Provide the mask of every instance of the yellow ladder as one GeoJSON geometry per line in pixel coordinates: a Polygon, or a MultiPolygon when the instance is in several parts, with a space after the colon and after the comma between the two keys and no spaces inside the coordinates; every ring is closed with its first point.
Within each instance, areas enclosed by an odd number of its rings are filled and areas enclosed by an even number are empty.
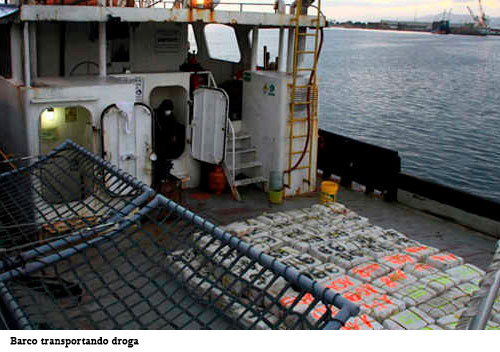
{"type": "Polygon", "coordinates": [[[321,26],[321,0],[318,0],[315,8],[317,12],[314,20],[315,26],[308,28],[300,28],[299,21],[303,11],[302,0],[297,0],[295,12],[294,48],[293,57],[293,78],[292,83],[288,85],[291,89],[289,131],[289,152],[288,169],[286,172],[288,176],[288,187],[292,187],[292,172],[307,169],[308,171],[307,178],[303,178],[303,182],[307,184],[307,192],[313,191],[316,185],[312,184],[313,162],[313,146],[318,137],[318,94],[317,77],[316,72],[317,68],[319,44],[319,34],[321,26]],[[312,55],[312,65],[308,67],[303,66],[299,66],[299,56],[305,57],[307,55],[312,55]],[[297,78],[304,73],[309,73],[309,78],[307,84],[297,78]],[[293,148],[296,140],[303,140],[301,149],[293,148]],[[308,48],[308,38],[314,38],[313,48],[308,48]],[[300,99],[300,92],[307,92],[304,99],[300,99]]]}

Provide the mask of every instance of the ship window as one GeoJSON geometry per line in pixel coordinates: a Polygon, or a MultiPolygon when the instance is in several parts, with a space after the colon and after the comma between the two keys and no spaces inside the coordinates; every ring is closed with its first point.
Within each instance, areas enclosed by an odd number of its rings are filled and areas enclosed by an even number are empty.
{"type": "MultiPolygon", "coordinates": [[[[264,29],[260,28],[259,30],[257,64],[259,66],[263,66],[264,55],[263,54],[265,46],[269,55],[270,62],[275,62],[278,55],[279,37],[279,29],[275,28],[271,29],[264,29]]],[[[285,53],[288,40],[288,31],[285,31],[284,39],[285,53]]],[[[249,40],[250,46],[252,46],[253,30],[249,31],[249,40]]]]}
{"type": "Polygon", "coordinates": [[[227,61],[237,63],[241,61],[241,56],[239,47],[234,28],[226,25],[214,24],[209,24],[204,27],[205,36],[209,54],[212,59],[227,61]]]}
{"type": "Polygon", "coordinates": [[[7,78],[11,78],[12,71],[11,68],[11,61],[10,38],[10,24],[0,24],[0,53],[3,53],[0,56],[0,76],[7,78]]]}
{"type": "Polygon", "coordinates": [[[190,23],[188,26],[188,34],[189,50],[192,51],[198,52],[198,48],[196,40],[196,37],[194,32],[193,27],[190,23]]]}
{"type": "Polygon", "coordinates": [[[130,62],[130,34],[129,30],[128,23],[124,22],[113,22],[111,23],[107,23],[107,38],[110,42],[110,48],[111,54],[110,56],[111,62],[130,62]]]}

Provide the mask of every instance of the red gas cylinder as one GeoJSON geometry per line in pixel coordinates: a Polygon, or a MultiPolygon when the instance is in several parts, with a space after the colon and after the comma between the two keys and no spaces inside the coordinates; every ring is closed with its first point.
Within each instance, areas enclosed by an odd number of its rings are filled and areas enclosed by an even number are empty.
{"type": "Polygon", "coordinates": [[[216,166],[214,170],[209,174],[209,189],[214,192],[217,196],[221,194],[224,190],[226,186],[226,181],[224,173],[221,166],[216,166]]]}

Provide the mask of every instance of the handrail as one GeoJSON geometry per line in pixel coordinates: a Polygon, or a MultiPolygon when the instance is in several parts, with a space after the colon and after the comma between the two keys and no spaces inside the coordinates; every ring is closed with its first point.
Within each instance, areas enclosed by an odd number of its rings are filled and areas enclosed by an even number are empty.
{"type": "MultiPolygon", "coordinates": [[[[235,130],[231,120],[227,119],[229,128],[230,126],[232,141],[232,167],[232,172],[230,176],[231,178],[231,185],[234,185],[235,181],[235,173],[236,175],[235,168],[235,138],[236,140],[235,134],[235,130]]],[[[226,148],[228,146],[227,142],[226,144],[226,148]]],[[[227,135],[226,133],[226,137],[227,139],[227,135]]],[[[226,155],[228,154],[226,151],[226,155]]]]}
{"type": "Polygon", "coordinates": [[[484,330],[488,321],[500,287],[500,269],[495,274],[493,282],[486,296],[482,301],[477,314],[472,321],[470,327],[467,329],[472,330],[484,330]]]}
{"type": "MultiPolygon", "coordinates": [[[[272,7],[272,9],[275,9],[275,2],[273,1],[268,3],[248,2],[220,2],[216,5],[221,6],[239,6],[239,12],[244,12],[244,6],[265,7],[272,7]]],[[[144,7],[148,8],[153,7],[157,7],[158,4],[160,7],[167,8],[167,4],[168,5],[174,6],[175,1],[171,0],[154,0],[150,1],[144,0],[135,0],[137,7],[144,7]]],[[[284,9],[283,13],[287,13],[286,8],[290,8],[293,6],[293,2],[289,4],[284,4],[284,9]]]]}

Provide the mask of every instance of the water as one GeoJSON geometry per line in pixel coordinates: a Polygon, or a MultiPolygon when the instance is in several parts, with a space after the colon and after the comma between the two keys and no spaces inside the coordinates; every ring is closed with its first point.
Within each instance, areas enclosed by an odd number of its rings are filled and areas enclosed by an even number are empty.
{"type": "Polygon", "coordinates": [[[405,172],[500,201],[500,37],[486,37],[449,36],[414,33],[351,30],[326,30],[323,50],[319,68],[321,83],[320,128],[399,151],[402,159],[402,167],[405,172]]]}
{"type": "MultiPolygon", "coordinates": [[[[500,202],[500,37],[478,37],[401,32],[329,29],[325,33],[325,39],[319,65],[320,91],[320,128],[370,143],[399,151],[402,159],[402,167],[405,172],[489,198],[500,202]]],[[[273,59],[277,54],[278,30],[261,30],[259,36],[259,46],[267,45],[273,59]]],[[[216,48],[222,49],[231,44],[220,35],[212,44],[216,48]]],[[[227,58],[234,61],[236,55],[227,58]]]]}

